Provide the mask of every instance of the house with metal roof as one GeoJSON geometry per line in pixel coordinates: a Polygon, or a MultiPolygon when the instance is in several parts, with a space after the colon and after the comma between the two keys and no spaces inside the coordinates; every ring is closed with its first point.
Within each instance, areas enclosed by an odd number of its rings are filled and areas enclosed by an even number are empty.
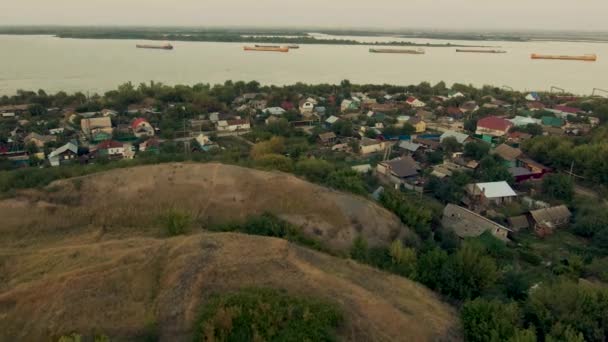
{"type": "Polygon", "coordinates": [[[566,205],[561,205],[548,208],[544,208],[530,211],[530,219],[533,224],[533,229],[537,235],[543,237],[552,234],[555,229],[567,226],[569,223],[572,215],[566,205]]]}
{"type": "Polygon", "coordinates": [[[397,184],[402,184],[417,177],[420,169],[420,167],[416,161],[410,156],[406,156],[387,161],[383,161],[377,165],[377,172],[382,175],[386,176],[392,183],[397,184]]]}
{"type": "Polygon", "coordinates": [[[469,207],[473,208],[481,206],[484,207],[490,205],[500,205],[509,203],[518,196],[513,189],[512,189],[506,181],[501,181],[499,182],[492,182],[469,184],[465,187],[467,195],[467,200],[469,207]]]}
{"type": "Polygon", "coordinates": [[[72,142],[68,142],[68,143],[64,145],[49,153],[48,158],[50,164],[54,167],[73,162],[77,160],[78,154],[78,146],[72,142]]]}
{"type": "Polygon", "coordinates": [[[464,133],[449,130],[443,133],[440,138],[440,142],[442,142],[447,138],[451,137],[455,138],[458,142],[458,143],[463,144],[470,141],[471,140],[470,136],[464,133]]]}

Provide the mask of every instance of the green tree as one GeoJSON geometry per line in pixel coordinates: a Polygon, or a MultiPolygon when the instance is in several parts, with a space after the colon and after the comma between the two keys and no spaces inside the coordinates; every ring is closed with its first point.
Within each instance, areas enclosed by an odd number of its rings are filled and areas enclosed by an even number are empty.
{"type": "Polygon", "coordinates": [[[490,146],[488,143],[481,141],[472,141],[464,146],[464,156],[470,158],[477,160],[481,160],[481,159],[489,154],[490,150],[490,146]]]}
{"type": "Polygon", "coordinates": [[[555,199],[561,200],[569,202],[573,199],[574,193],[574,184],[571,178],[566,175],[562,174],[549,174],[543,178],[542,187],[543,193],[555,199]]]}
{"type": "Polygon", "coordinates": [[[357,236],[354,240],[352,246],[350,250],[350,254],[351,258],[360,262],[366,263],[369,259],[369,250],[366,239],[361,236],[357,236]]]}
{"type": "Polygon", "coordinates": [[[462,151],[462,144],[459,143],[456,138],[452,137],[447,137],[441,142],[441,146],[443,150],[447,153],[452,153],[462,151]]]}
{"type": "Polygon", "coordinates": [[[33,104],[28,107],[28,112],[33,116],[42,116],[47,114],[47,111],[45,107],[39,104],[33,104]]]}
{"type": "Polygon", "coordinates": [[[493,286],[498,277],[498,270],[494,259],[486,255],[482,249],[472,244],[465,244],[458,252],[450,257],[449,263],[447,269],[447,278],[446,283],[443,287],[445,293],[456,299],[468,299],[477,297],[485,290],[493,286]]]}
{"type": "Polygon", "coordinates": [[[516,334],[520,335],[517,331],[521,323],[521,315],[518,307],[516,303],[505,303],[495,300],[490,301],[483,299],[477,299],[464,304],[461,311],[461,318],[465,340],[471,342],[504,341],[513,338],[516,334]]]}

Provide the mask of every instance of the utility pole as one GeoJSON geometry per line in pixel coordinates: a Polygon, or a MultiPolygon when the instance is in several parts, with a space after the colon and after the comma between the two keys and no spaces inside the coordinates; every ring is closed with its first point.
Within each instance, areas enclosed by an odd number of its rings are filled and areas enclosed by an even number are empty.
{"type": "Polygon", "coordinates": [[[592,97],[596,96],[596,92],[602,92],[608,94],[608,90],[606,90],[598,88],[593,88],[592,95],[591,95],[592,97]]]}

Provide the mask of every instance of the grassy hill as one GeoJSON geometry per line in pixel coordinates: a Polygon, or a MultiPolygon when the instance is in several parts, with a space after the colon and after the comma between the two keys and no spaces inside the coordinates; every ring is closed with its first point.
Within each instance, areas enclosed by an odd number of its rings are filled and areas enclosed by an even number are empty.
{"type": "Polygon", "coordinates": [[[152,327],[161,341],[191,341],[193,329],[201,309],[214,295],[230,293],[249,287],[283,290],[290,295],[315,298],[339,307],[344,318],[337,333],[343,340],[410,341],[459,340],[460,334],[457,312],[419,284],[353,262],[294,245],[284,240],[230,233],[212,233],[203,231],[205,225],[243,219],[249,215],[269,211],[293,223],[304,225],[305,232],[338,251],[348,248],[356,235],[363,234],[371,243],[384,244],[403,234],[411,234],[392,214],[365,199],[329,190],[281,173],[269,173],[218,164],[171,164],[110,171],[106,173],[57,182],[44,189],[21,191],[16,197],[0,201],[0,216],[4,219],[0,229],[0,339],[40,341],[75,332],[90,336],[101,332],[116,341],[136,339],[152,327]],[[157,219],[168,207],[190,212],[195,221],[188,235],[167,238],[157,219]]]}

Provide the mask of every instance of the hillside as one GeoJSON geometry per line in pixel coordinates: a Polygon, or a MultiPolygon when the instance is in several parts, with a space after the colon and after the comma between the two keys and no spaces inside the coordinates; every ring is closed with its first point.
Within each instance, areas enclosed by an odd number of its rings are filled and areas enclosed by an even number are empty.
{"type": "Polygon", "coordinates": [[[158,214],[170,207],[178,207],[193,213],[200,225],[245,217],[268,209],[292,222],[305,223],[307,232],[335,248],[346,248],[359,231],[377,244],[391,241],[397,234],[410,234],[391,213],[364,199],[322,188],[284,174],[263,172],[216,164],[197,165],[173,164],[119,170],[55,183],[43,190],[27,190],[10,199],[0,200],[0,214],[4,218],[0,230],[0,340],[43,341],[75,331],[87,335],[102,333],[112,337],[112,341],[133,340],[154,323],[158,328],[158,334],[163,341],[191,341],[194,322],[202,305],[213,295],[251,287],[283,289],[294,295],[315,297],[337,304],[344,314],[345,320],[338,334],[346,340],[405,341],[443,341],[460,339],[457,313],[430,291],[413,282],[353,262],[306,249],[279,239],[227,233],[208,233],[195,227],[187,236],[165,237],[158,223],[158,214]]]}
{"type": "Polygon", "coordinates": [[[3,225],[0,229],[0,245],[34,244],[43,236],[43,241],[85,231],[113,236],[132,235],[155,237],[160,234],[158,216],[170,208],[176,208],[189,212],[194,218],[198,226],[203,227],[213,224],[244,220],[247,216],[270,212],[304,229],[307,234],[322,241],[334,250],[347,250],[356,236],[360,234],[366,238],[370,245],[388,244],[398,237],[408,237],[414,240],[414,235],[389,211],[363,198],[327,189],[307,182],[288,174],[276,172],[265,172],[234,166],[218,164],[166,164],[114,170],[86,177],[55,182],[42,191],[36,190],[21,191],[15,198],[0,202],[0,215],[3,219],[3,225]]]}
{"type": "Polygon", "coordinates": [[[162,340],[190,340],[190,333],[200,305],[213,293],[221,293],[249,286],[259,286],[284,289],[291,293],[314,296],[336,302],[345,313],[346,323],[340,334],[348,340],[378,340],[382,341],[413,340],[448,340],[455,337],[457,315],[452,309],[439,301],[432,292],[408,280],[380,272],[347,260],[338,259],[292,245],[283,240],[234,234],[200,234],[168,239],[138,238],[97,242],[91,235],[51,245],[44,249],[2,249],[2,278],[0,289],[0,329],[2,335],[23,340],[45,340],[46,336],[76,331],[84,334],[99,331],[111,336],[134,337],[152,320],[158,324],[162,340]]]}

